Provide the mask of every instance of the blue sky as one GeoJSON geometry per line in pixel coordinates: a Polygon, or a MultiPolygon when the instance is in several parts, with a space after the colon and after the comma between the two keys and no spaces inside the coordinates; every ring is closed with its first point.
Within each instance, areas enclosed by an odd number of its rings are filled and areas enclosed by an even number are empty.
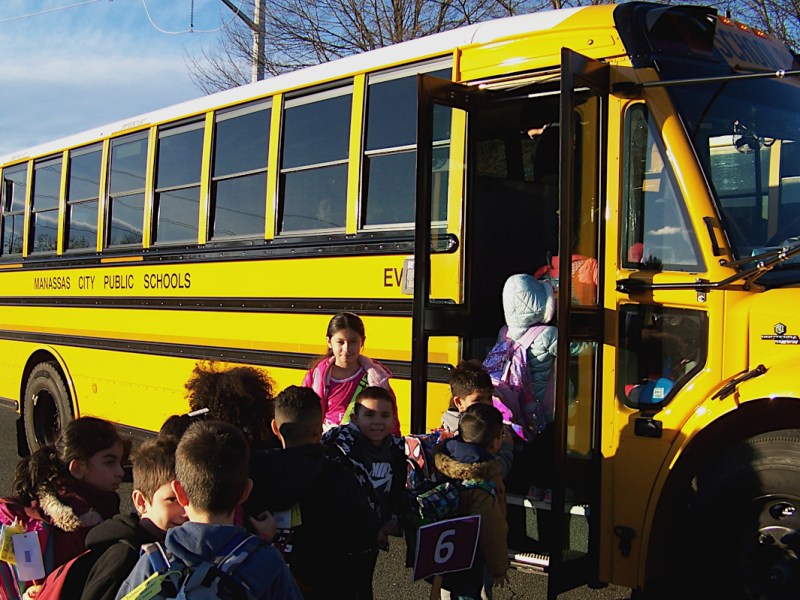
{"type": "Polygon", "coordinates": [[[0,91],[0,156],[81,131],[203,95],[191,80],[186,62],[187,51],[196,52],[202,46],[209,48],[216,44],[220,28],[236,16],[219,0],[0,0],[0,54],[3,64],[0,91]],[[194,33],[186,33],[190,28],[193,7],[194,33]]]}

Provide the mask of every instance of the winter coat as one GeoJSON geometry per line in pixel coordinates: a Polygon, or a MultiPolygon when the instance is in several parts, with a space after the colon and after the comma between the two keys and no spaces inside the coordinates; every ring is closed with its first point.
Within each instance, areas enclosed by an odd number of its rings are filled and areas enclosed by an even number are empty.
{"type": "Polygon", "coordinates": [[[158,535],[154,532],[159,531],[153,524],[150,528],[143,527],[137,513],[118,515],[99,524],[89,532],[86,538],[86,546],[97,555],[85,581],[80,600],[113,600],[119,588],[138,562],[141,546],[147,543],[164,542],[165,532],[158,535]]]}
{"type": "MultiPolygon", "coordinates": [[[[528,274],[517,274],[509,277],[504,286],[502,294],[504,314],[509,337],[517,342],[522,338],[527,330],[534,325],[549,323],[554,318],[556,306],[553,289],[549,283],[539,280],[528,274]]],[[[528,366],[536,398],[541,399],[546,397],[556,355],[558,339],[558,329],[551,325],[545,327],[528,349],[528,366]]]]}
{"type": "MultiPolygon", "coordinates": [[[[338,426],[341,422],[343,414],[334,415],[334,419],[329,419],[328,395],[331,377],[331,367],[336,359],[331,356],[322,360],[305,374],[302,384],[303,387],[311,387],[318,395],[322,402],[323,418],[338,426]]],[[[367,374],[367,385],[383,387],[391,393],[394,407],[394,421],[392,431],[393,435],[400,435],[400,425],[395,394],[390,385],[389,380],[392,376],[391,371],[384,365],[363,355],[359,355],[358,360],[361,367],[367,374]]]]}
{"type": "Polygon", "coordinates": [[[498,578],[504,575],[510,566],[508,558],[505,488],[500,475],[500,465],[495,456],[476,445],[464,442],[458,437],[446,440],[436,447],[434,455],[435,465],[444,476],[460,481],[464,484],[460,494],[458,514],[467,516],[477,514],[481,516],[481,523],[478,545],[478,551],[473,567],[469,571],[445,575],[443,579],[443,588],[454,589],[458,581],[468,578],[477,583],[482,582],[483,567],[487,568],[492,577],[498,578]]]}
{"type": "Polygon", "coordinates": [[[382,524],[394,519],[401,522],[406,506],[405,486],[407,471],[404,438],[392,435],[387,436],[381,445],[376,447],[364,437],[356,424],[349,423],[334,428],[324,433],[322,441],[324,445],[333,450],[338,459],[352,469],[373,504],[382,524]]]}
{"type": "Polygon", "coordinates": [[[325,597],[354,598],[353,578],[347,575],[352,571],[354,556],[369,549],[374,545],[380,525],[358,481],[350,470],[328,458],[322,444],[307,444],[282,450],[272,450],[255,453],[251,461],[251,477],[254,483],[252,492],[245,506],[246,511],[255,516],[268,509],[274,514],[297,507],[302,524],[292,530],[284,556],[307,599],[325,597]]]}
{"type": "MultiPolygon", "coordinates": [[[[0,499],[0,523],[7,525],[18,519],[27,532],[35,531],[38,536],[46,575],[86,550],[85,539],[92,525],[84,527],[81,517],[91,512],[97,513],[89,521],[95,518],[108,519],[119,512],[119,496],[114,492],[101,492],[77,479],[70,478],[59,483],[59,495],[43,492],[27,506],[14,497],[0,499]]],[[[7,563],[0,562],[0,600],[20,598],[15,572],[7,563]]],[[[25,582],[22,586],[23,591],[32,582],[25,582]]]]}
{"type": "MultiPolygon", "coordinates": [[[[505,480],[511,469],[513,462],[514,446],[513,441],[515,436],[510,430],[508,435],[504,437],[501,447],[496,456],[501,466],[501,478],[505,480]]],[[[442,419],[442,429],[447,432],[457,435],[462,413],[455,409],[448,408],[443,414],[442,419]]]]}
{"type": "MultiPolygon", "coordinates": [[[[301,600],[302,596],[279,552],[273,547],[264,543],[247,555],[237,567],[232,576],[250,590],[250,594],[256,599],[301,600]]],[[[234,538],[241,535],[243,530],[235,525],[188,522],[168,530],[165,540],[166,551],[189,568],[199,564],[206,560],[212,560],[225,548],[229,546],[234,538]]],[[[154,571],[148,555],[143,554],[132,571],[118,591],[116,598],[120,599],[150,576],[154,571]]]]}

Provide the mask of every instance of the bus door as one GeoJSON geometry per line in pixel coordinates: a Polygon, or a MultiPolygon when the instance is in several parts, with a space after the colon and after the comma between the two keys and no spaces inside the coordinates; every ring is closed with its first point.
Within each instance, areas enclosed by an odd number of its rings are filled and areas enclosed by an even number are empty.
{"type": "Polygon", "coordinates": [[[550,272],[555,285],[562,281],[558,309],[559,345],[555,373],[556,415],[548,438],[547,460],[556,474],[551,505],[526,500],[524,494],[510,500],[528,506],[527,532],[545,551],[514,555],[515,567],[550,574],[549,592],[551,596],[588,582],[594,566],[590,558],[591,504],[596,503],[599,462],[597,445],[595,396],[601,371],[597,363],[602,333],[598,275],[603,153],[607,70],[601,64],[567,52],[563,70],[484,86],[483,90],[426,76],[419,78],[418,172],[412,364],[412,431],[421,432],[439,415],[429,414],[427,380],[434,375],[430,351],[436,339],[455,335],[461,348],[453,361],[463,358],[484,359],[504,321],[501,290],[509,274],[550,272]],[[450,210],[456,210],[460,265],[446,272],[431,263],[446,246],[441,236],[454,236],[434,223],[443,167],[448,171],[449,184],[465,196],[449,196],[450,210]],[[446,165],[437,154],[437,118],[445,108],[461,114],[461,121],[449,112],[451,122],[464,124],[464,155],[446,165]],[[443,299],[434,289],[443,285],[442,278],[460,281],[460,299],[443,299]]]}
{"type": "Polygon", "coordinates": [[[609,75],[607,66],[563,47],[560,104],[559,257],[570,257],[558,262],[557,320],[559,333],[556,364],[556,402],[554,423],[555,472],[551,514],[550,575],[548,582],[548,598],[591,581],[596,569],[600,479],[600,394],[603,369],[601,364],[603,337],[602,286],[603,224],[606,157],[605,144],[609,75]]]}

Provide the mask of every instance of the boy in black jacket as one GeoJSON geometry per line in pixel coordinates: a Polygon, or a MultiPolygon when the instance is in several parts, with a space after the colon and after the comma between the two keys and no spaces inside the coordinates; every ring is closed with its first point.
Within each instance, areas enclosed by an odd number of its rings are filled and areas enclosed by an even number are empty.
{"type": "Polygon", "coordinates": [[[251,463],[251,477],[254,483],[253,490],[245,506],[247,514],[258,515],[267,510],[272,512],[278,525],[273,544],[280,549],[306,600],[318,598],[357,599],[353,573],[354,560],[373,545],[380,525],[355,477],[349,470],[326,457],[324,448],[320,443],[322,432],[322,414],[320,398],[311,388],[289,386],[276,397],[272,429],[282,442],[283,450],[267,450],[254,453],[251,463]]]}
{"type": "Polygon", "coordinates": [[[332,428],[323,434],[323,441],[339,459],[353,470],[370,499],[382,526],[374,543],[372,551],[361,555],[355,576],[359,581],[359,599],[372,600],[372,582],[379,549],[388,550],[388,535],[400,536],[406,504],[405,486],[407,471],[407,464],[404,447],[404,438],[391,434],[395,417],[394,401],[389,391],[377,386],[368,386],[358,394],[349,423],[332,428]]]}
{"type": "Polygon", "coordinates": [[[83,586],[81,600],[113,600],[122,584],[138,561],[141,545],[158,541],[163,544],[167,530],[185,522],[187,517],[183,507],[178,503],[171,485],[175,478],[175,454],[178,440],[169,437],[151,439],[142,443],[133,456],[133,487],[132,498],[136,512],[126,515],[119,514],[91,529],[86,538],[86,545],[97,557],[83,586]]]}

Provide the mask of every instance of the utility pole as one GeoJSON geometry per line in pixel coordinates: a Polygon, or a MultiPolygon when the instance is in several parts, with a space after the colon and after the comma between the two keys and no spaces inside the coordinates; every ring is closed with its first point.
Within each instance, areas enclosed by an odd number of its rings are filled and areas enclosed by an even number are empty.
{"type": "Polygon", "coordinates": [[[251,61],[252,68],[251,81],[254,82],[264,79],[264,54],[265,20],[265,4],[266,0],[254,0],[254,17],[252,20],[245,14],[240,11],[238,6],[234,5],[231,0],[221,0],[224,4],[236,14],[253,32],[252,56],[251,61]]]}

